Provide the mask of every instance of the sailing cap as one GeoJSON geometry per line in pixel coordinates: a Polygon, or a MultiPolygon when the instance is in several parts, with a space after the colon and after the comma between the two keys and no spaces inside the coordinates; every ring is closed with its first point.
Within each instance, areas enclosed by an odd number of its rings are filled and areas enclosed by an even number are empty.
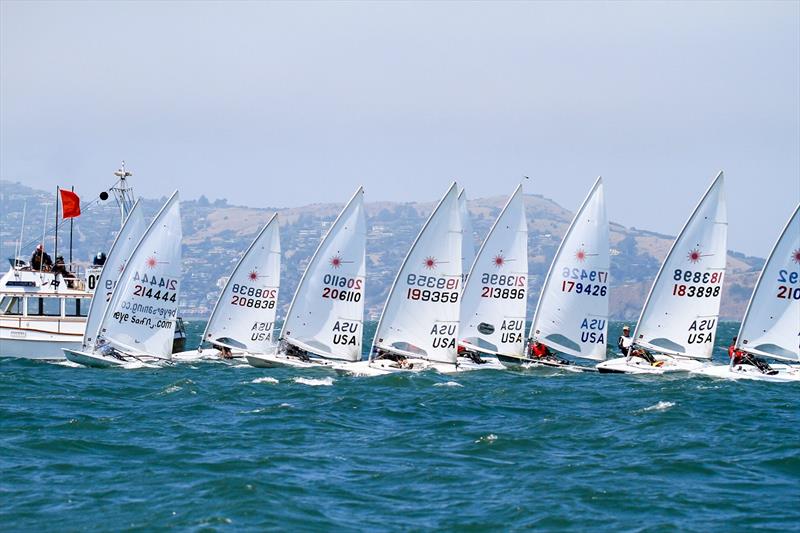
{"type": "Polygon", "coordinates": [[[43,246],[41,243],[37,245],[36,250],[40,251],[43,250],[43,246]]]}
{"type": "Polygon", "coordinates": [[[624,331],[628,331],[630,330],[629,326],[625,325],[622,329],[624,331]]]}

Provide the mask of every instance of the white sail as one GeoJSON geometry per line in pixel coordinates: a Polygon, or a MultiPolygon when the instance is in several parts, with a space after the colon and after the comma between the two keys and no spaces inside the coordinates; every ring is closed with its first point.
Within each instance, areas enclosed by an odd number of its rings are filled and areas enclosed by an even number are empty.
{"type": "Polygon", "coordinates": [[[177,316],[178,299],[181,277],[181,242],[182,234],[178,194],[176,190],[147,229],[125,265],[101,323],[100,335],[111,344],[123,351],[170,359],[177,316]]]}
{"type": "Polygon", "coordinates": [[[762,270],[744,316],[737,339],[737,348],[755,354],[783,360],[800,361],[800,348],[798,344],[800,340],[800,205],[798,205],[771,252],[762,270]]]}
{"type": "Polygon", "coordinates": [[[455,363],[457,359],[456,343],[460,301],[461,279],[462,230],[456,184],[453,183],[426,222],[404,260],[391,288],[376,331],[371,358],[375,347],[393,352],[440,362],[455,363]]]}
{"type": "Polygon", "coordinates": [[[281,253],[277,212],[261,230],[235,267],[222,291],[206,326],[202,340],[218,345],[253,353],[266,353],[272,344],[280,277],[280,267],[281,253]]]}
{"type": "Polygon", "coordinates": [[[146,223],[140,207],[140,202],[137,200],[129,212],[110,249],[96,285],[95,291],[91,301],[83,339],[83,349],[85,350],[92,346],[96,339],[106,307],[110,301],[119,276],[135,247],[140,240],[146,229],[146,223]]]}
{"type": "Polygon", "coordinates": [[[352,361],[360,360],[362,352],[366,241],[366,223],[363,203],[364,189],[360,186],[330,228],[318,247],[301,279],[289,309],[280,338],[303,349],[324,357],[352,361]]]}
{"type": "Polygon", "coordinates": [[[467,199],[465,189],[462,188],[458,196],[462,227],[463,231],[462,242],[462,289],[463,289],[467,276],[475,259],[476,253],[475,248],[473,227],[469,213],[467,199]]]}
{"type": "Polygon", "coordinates": [[[724,179],[721,171],[706,192],[674,242],[656,277],[643,308],[633,336],[635,344],[667,354],[703,359],[711,359],[720,305],[720,300],[725,273],[727,246],[727,224],[726,205],[723,188],[724,179]]]}
{"type": "Polygon", "coordinates": [[[569,355],[599,361],[605,360],[607,331],[609,272],[609,226],[606,212],[602,179],[598,178],[573,219],[558,249],[545,279],[531,326],[529,338],[569,355]]]}
{"type": "Polygon", "coordinates": [[[520,357],[524,356],[524,338],[528,277],[528,234],[522,186],[520,184],[511,196],[486,237],[470,270],[463,292],[460,316],[459,336],[460,344],[485,353],[498,353],[520,357]]]}

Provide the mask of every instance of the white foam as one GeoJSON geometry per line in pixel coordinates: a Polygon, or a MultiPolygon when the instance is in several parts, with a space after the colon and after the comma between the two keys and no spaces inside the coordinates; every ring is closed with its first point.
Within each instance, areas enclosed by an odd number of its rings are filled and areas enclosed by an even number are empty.
{"type": "Polygon", "coordinates": [[[182,387],[181,387],[177,385],[172,385],[163,391],[164,394],[170,394],[182,390],[182,387]]]}
{"type": "Polygon", "coordinates": [[[264,383],[275,384],[279,383],[279,380],[273,377],[268,376],[264,377],[256,378],[250,382],[255,384],[259,383],[264,383]]]}
{"type": "Polygon", "coordinates": [[[671,408],[676,404],[674,402],[660,401],[657,404],[647,407],[641,410],[642,412],[655,411],[662,411],[671,408]]]}
{"type": "Polygon", "coordinates": [[[498,437],[494,434],[490,434],[481,437],[475,441],[475,443],[490,442],[494,442],[498,437]]]}
{"type": "Polygon", "coordinates": [[[331,377],[327,377],[319,379],[298,377],[293,379],[295,383],[307,385],[312,386],[332,386],[334,383],[334,379],[331,377]]]}
{"type": "Polygon", "coordinates": [[[434,386],[441,387],[464,387],[461,384],[453,381],[449,381],[447,382],[443,382],[435,383],[434,386]]]}

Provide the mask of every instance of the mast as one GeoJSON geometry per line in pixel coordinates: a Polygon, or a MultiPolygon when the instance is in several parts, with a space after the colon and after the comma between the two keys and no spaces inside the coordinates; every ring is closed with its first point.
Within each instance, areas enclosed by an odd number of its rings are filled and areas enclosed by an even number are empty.
{"type": "Polygon", "coordinates": [[[113,173],[119,178],[118,182],[110,190],[114,195],[117,202],[120,208],[121,220],[121,228],[134,204],[133,189],[128,183],[127,178],[133,176],[133,173],[125,168],[125,161],[123,160],[119,169],[113,173]]]}

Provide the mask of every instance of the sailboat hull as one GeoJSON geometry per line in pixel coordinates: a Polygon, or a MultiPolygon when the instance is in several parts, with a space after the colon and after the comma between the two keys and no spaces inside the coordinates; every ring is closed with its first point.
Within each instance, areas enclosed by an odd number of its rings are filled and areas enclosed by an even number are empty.
{"type": "Polygon", "coordinates": [[[63,352],[67,360],[80,365],[96,368],[104,368],[123,367],[126,363],[126,361],[112,357],[69,349],[64,349],[63,352]]]}
{"type": "Polygon", "coordinates": [[[595,368],[582,366],[569,362],[563,362],[551,360],[537,360],[528,358],[504,355],[498,354],[498,359],[505,368],[516,370],[524,370],[538,368],[553,368],[560,369],[572,372],[596,372],[595,368]]]}
{"type": "Polygon", "coordinates": [[[312,356],[305,360],[295,356],[291,356],[284,353],[275,353],[273,354],[245,354],[246,361],[252,366],[260,368],[273,368],[280,367],[303,368],[329,368],[334,369],[341,362],[312,356]]]}
{"type": "Polygon", "coordinates": [[[775,364],[770,366],[777,373],[773,374],[766,374],[752,365],[740,365],[732,366],[728,365],[710,365],[693,371],[691,374],[714,378],[734,380],[743,379],[771,382],[800,382],[800,367],[795,365],[775,364]]]}
{"type": "Polygon", "coordinates": [[[200,348],[195,350],[184,351],[173,353],[172,357],[175,362],[196,362],[211,361],[215,362],[219,361],[228,362],[243,362],[245,359],[245,354],[242,352],[233,352],[231,358],[223,358],[219,350],[212,348],[200,348]]]}
{"type": "Polygon", "coordinates": [[[708,364],[703,362],[692,359],[680,358],[675,358],[660,354],[654,354],[658,364],[654,365],[639,357],[621,357],[605,361],[595,366],[600,373],[644,374],[659,374],[679,372],[690,372],[700,368],[708,364]]]}
{"type": "Polygon", "coordinates": [[[473,368],[466,368],[459,364],[438,363],[422,359],[412,358],[408,358],[406,366],[401,366],[398,362],[388,359],[375,359],[371,361],[362,361],[350,363],[346,362],[337,363],[334,368],[338,371],[357,376],[365,377],[376,376],[398,373],[417,373],[425,371],[432,370],[445,374],[452,374],[475,369],[473,368]]]}

